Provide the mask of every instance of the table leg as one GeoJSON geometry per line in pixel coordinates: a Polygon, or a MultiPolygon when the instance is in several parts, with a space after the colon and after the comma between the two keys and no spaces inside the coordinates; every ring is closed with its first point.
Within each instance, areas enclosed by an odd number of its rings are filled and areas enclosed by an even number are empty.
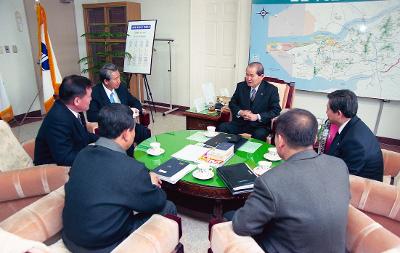
{"type": "Polygon", "coordinates": [[[223,207],[222,200],[216,200],[214,201],[213,212],[213,217],[217,219],[222,219],[223,215],[223,207]]]}

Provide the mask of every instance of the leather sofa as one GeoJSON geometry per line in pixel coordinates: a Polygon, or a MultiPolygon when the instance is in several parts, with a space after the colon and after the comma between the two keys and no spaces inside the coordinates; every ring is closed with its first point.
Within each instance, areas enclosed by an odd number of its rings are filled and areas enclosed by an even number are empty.
{"type": "Polygon", "coordinates": [[[32,161],[34,152],[34,140],[31,140],[21,145],[12,132],[10,126],[4,121],[0,120],[0,184],[1,188],[0,195],[0,222],[22,208],[34,202],[43,196],[65,184],[68,179],[68,174],[69,168],[61,166],[51,165],[34,166],[32,161]]]}
{"type": "MultiPolygon", "coordinates": [[[[44,197],[14,214],[0,223],[0,241],[2,245],[0,252],[29,252],[33,253],[62,252],[69,252],[64,245],[62,239],[57,240],[54,244],[55,238],[60,238],[59,233],[62,228],[62,212],[64,205],[64,187],[62,187],[44,197]]],[[[174,220],[155,214],[147,222],[134,232],[112,251],[113,253],[134,252],[158,253],[183,252],[183,246],[178,242],[181,235],[180,220],[177,216],[174,220]]]]}

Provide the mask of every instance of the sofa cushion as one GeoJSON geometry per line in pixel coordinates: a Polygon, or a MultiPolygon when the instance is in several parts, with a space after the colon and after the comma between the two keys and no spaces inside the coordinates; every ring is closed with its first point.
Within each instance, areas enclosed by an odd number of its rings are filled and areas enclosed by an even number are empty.
{"type": "Polygon", "coordinates": [[[47,253],[51,252],[49,248],[44,244],[40,242],[24,239],[18,236],[3,230],[4,229],[0,229],[0,244],[2,245],[0,251],[6,253],[6,252],[23,253],[27,252],[36,253],[47,253]]]}
{"type": "Polygon", "coordinates": [[[10,126],[4,121],[0,119],[0,136],[1,140],[0,145],[0,171],[4,172],[5,171],[20,169],[33,166],[33,161],[25,151],[17,139],[12,132],[10,126]]]}

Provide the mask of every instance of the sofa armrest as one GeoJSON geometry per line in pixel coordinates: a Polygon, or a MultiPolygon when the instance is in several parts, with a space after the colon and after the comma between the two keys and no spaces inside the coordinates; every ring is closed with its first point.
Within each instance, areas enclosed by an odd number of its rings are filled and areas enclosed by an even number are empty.
{"type": "Polygon", "coordinates": [[[393,177],[395,177],[399,174],[400,168],[400,153],[388,150],[382,149],[382,152],[384,164],[384,175],[389,175],[393,177]]]}
{"type": "Polygon", "coordinates": [[[34,157],[35,141],[35,139],[31,139],[26,141],[21,144],[23,148],[26,152],[31,158],[33,161],[34,157]]]}
{"type": "Polygon", "coordinates": [[[0,228],[26,239],[43,242],[60,231],[62,227],[62,212],[64,205],[64,197],[65,199],[64,187],[61,187],[26,207],[20,210],[0,223],[0,228]]]}
{"type": "Polygon", "coordinates": [[[43,165],[41,166],[36,166],[20,170],[9,171],[0,173],[0,186],[1,184],[0,202],[35,196],[46,194],[64,185],[68,178],[69,167],[58,166],[54,165],[43,165]]]}
{"type": "Polygon", "coordinates": [[[98,129],[98,123],[96,122],[86,122],[86,127],[88,132],[91,133],[95,134],[96,132],[97,127],[98,129]]]}
{"type": "Polygon", "coordinates": [[[232,253],[236,252],[257,253],[262,253],[264,252],[260,246],[256,242],[252,237],[248,236],[240,236],[234,233],[232,226],[232,222],[224,222],[212,226],[210,240],[211,245],[211,249],[213,253],[232,253]]]}
{"type": "Polygon", "coordinates": [[[348,218],[347,232],[346,241],[346,247],[349,252],[356,253],[364,253],[387,252],[385,251],[394,252],[399,252],[400,244],[400,238],[395,235],[386,229],[356,208],[350,205],[349,207],[348,218]]]}
{"type": "Polygon", "coordinates": [[[400,200],[397,196],[400,194],[400,190],[394,186],[388,185],[381,182],[352,175],[350,176],[351,204],[355,207],[361,210],[372,213],[381,215],[392,219],[400,222],[400,200]]]}
{"type": "Polygon", "coordinates": [[[157,214],[154,214],[149,220],[136,230],[130,235],[120,244],[111,252],[116,253],[131,252],[162,253],[169,253],[174,251],[176,246],[179,244],[179,227],[178,223],[173,220],[157,214]]]}

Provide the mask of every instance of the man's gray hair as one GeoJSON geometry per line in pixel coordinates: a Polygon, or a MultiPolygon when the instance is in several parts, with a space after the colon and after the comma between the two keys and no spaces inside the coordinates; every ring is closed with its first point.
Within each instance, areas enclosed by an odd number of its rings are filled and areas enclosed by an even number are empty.
{"type": "Polygon", "coordinates": [[[104,82],[104,80],[111,80],[111,77],[112,73],[118,71],[118,69],[116,65],[112,63],[106,63],[99,71],[99,75],[101,83],[102,82],[104,82]]]}

